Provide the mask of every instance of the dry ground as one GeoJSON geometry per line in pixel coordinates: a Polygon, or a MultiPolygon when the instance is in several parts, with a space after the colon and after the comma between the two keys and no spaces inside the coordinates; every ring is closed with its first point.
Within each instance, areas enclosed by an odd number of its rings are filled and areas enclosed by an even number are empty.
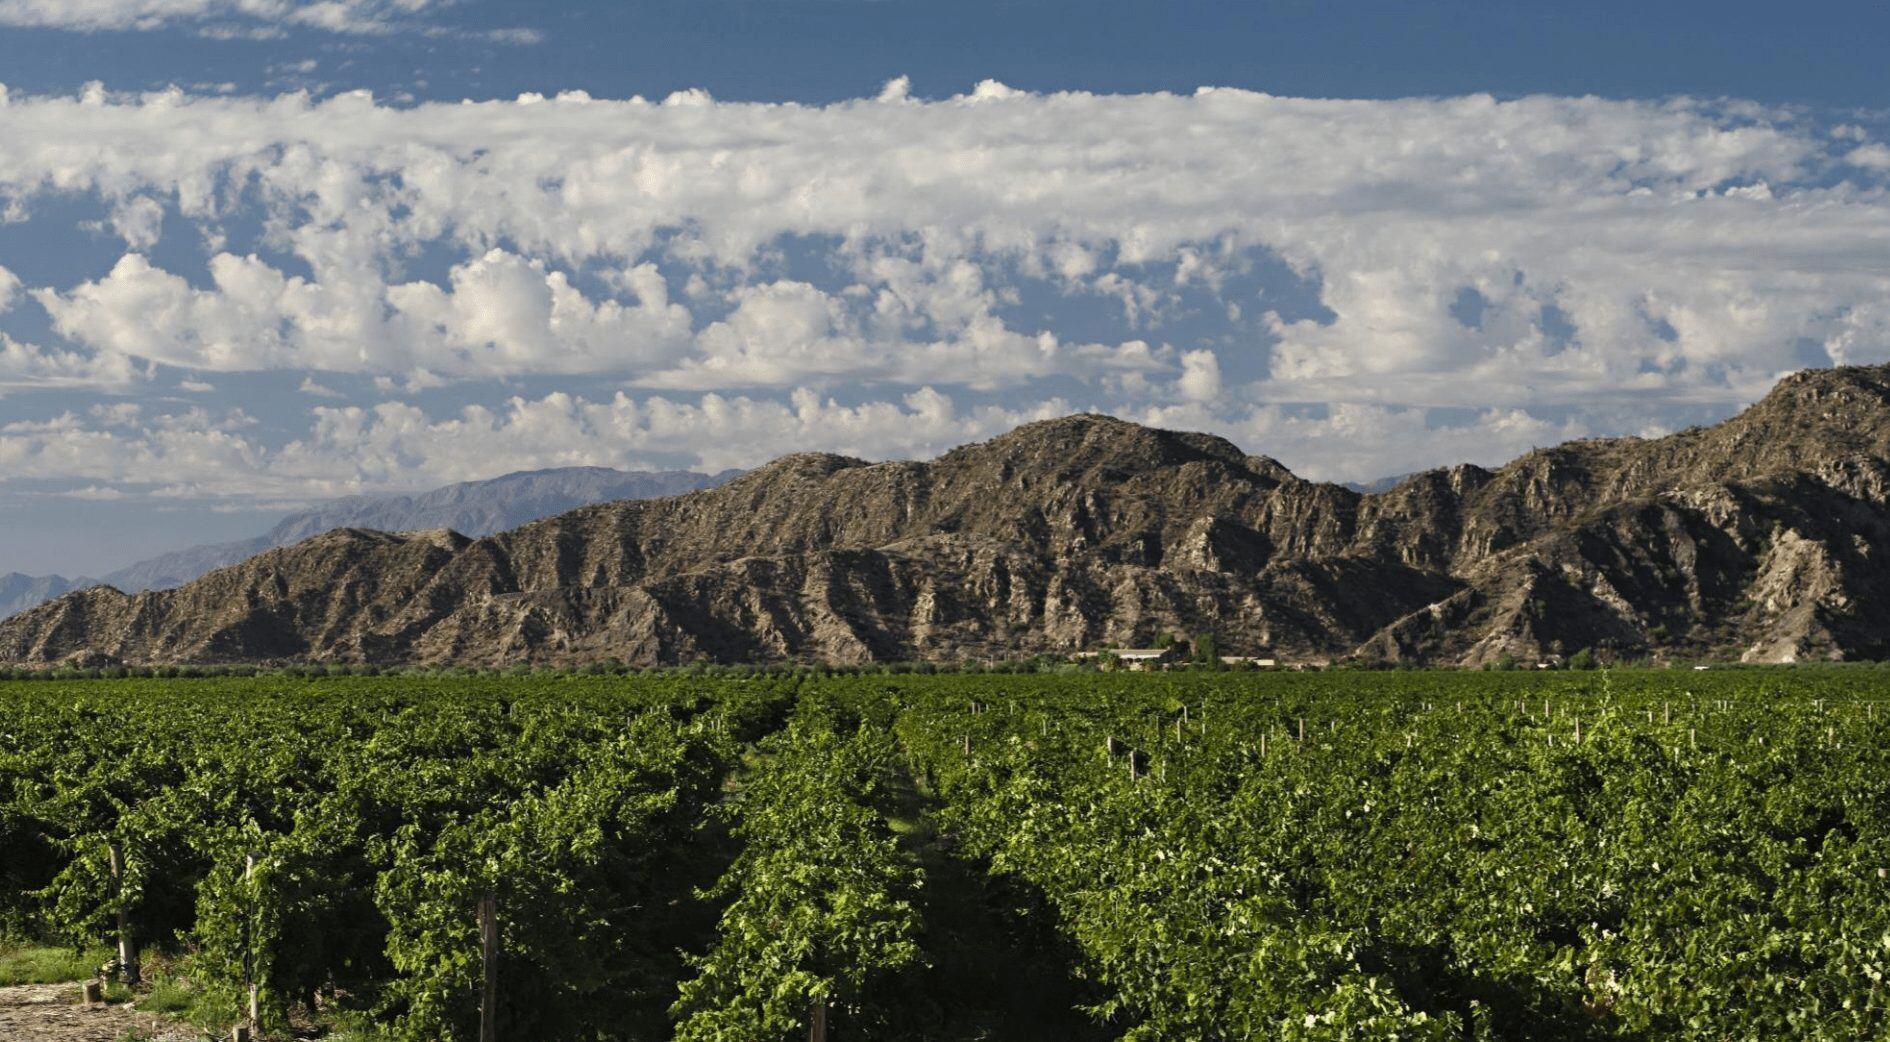
{"type": "Polygon", "coordinates": [[[80,985],[76,983],[0,986],[0,1042],[120,1042],[128,1036],[155,1042],[187,1042],[197,1036],[155,1014],[138,1012],[129,1004],[79,1005],[80,985]]]}

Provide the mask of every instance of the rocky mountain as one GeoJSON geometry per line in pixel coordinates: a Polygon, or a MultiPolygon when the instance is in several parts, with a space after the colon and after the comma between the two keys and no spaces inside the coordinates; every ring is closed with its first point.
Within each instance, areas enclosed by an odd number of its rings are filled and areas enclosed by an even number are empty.
{"type": "Polygon", "coordinates": [[[160,555],[107,574],[103,580],[32,577],[14,573],[0,578],[0,619],[73,590],[103,583],[128,592],[176,587],[215,569],[238,563],[266,550],[295,543],[335,528],[357,527],[395,531],[447,528],[474,536],[487,535],[581,506],[617,500],[663,497],[721,484],[739,472],[708,474],[684,471],[625,471],[599,467],[571,467],[513,473],[489,480],[460,483],[416,495],[348,496],[284,518],[267,533],[247,540],[203,545],[160,555]]]}
{"type": "Polygon", "coordinates": [[[0,619],[72,591],[96,584],[96,580],[83,578],[69,579],[59,575],[31,576],[16,572],[0,575],[0,619]]]}
{"type": "Polygon", "coordinates": [[[1351,656],[1469,664],[1603,646],[1629,654],[1781,661],[1890,655],[1890,438],[1890,367],[1799,372],[1735,419],[1657,439],[1586,440],[1531,453],[1493,471],[1464,465],[1417,474],[1378,494],[1304,480],[1215,436],[1157,430],[1089,414],[1036,423],[926,462],[876,463],[823,454],[790,455],[719,487],[664,499],[589,506],[478,539],[447,530],[393,534],[348,527],[267,552],[174,590],[129,594],[103,588],[80,591],[0,624],[0,661],[48,664],[76,655],[135,663],[202,662],[550,663],[1004,658],[1144,641],[1161,632],[1214,633],[1226,651],[1271,650],[1287,661],[1351,656]]]}
{"type": "Polygon", "coordinates": [[[131,592],[177,586],[217,568],[240,562],[268,549],[290,545],[326,531],[351,527],[396,531],[448,528],[472,536],[488,535],[581,506],[618,500],[658,498],[721,484],[740,472],[731,470],[712,475],[686,471],[625,471],[600,467],[570,467],[511,473],[494,479],[460,483],[413,495],[369,495],[341,498],[284,518],[265,534],[248,540],[202,546],[159,556],[107,574],[104,583],[131,592]]]}

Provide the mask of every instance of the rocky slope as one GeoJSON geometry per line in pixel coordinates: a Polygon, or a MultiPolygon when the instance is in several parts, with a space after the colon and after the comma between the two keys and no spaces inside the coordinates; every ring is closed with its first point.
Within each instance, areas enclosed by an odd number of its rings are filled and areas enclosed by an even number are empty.
{"type": "Polygon", "coordinates": [[[656,498],[714,486],[735,477],[736,471],[708,474],[685,471],[624,471],[600,467],[571,467],[513,473],[489,480],[460,483],[413,495],[356,496],[339,499],[287,516],[266,533],[249,539],[193,547],[163,554],[106,574],[102,580],[11,574],[0,576],[0,619],[71,591],[103,583],[128,592],[177,587],[212,570],[239,563],[267,550],[287,546],[334,529],[354,527],[393,531],[446,528],[474,536],[488,535],[580,506],[617,500],[656,498]]]}
{"type": "Polygon", "coordinates": [[[1001,658],[1145,641],[1160,632],[1214,633],[1227,651],[1272,650],[1290,661],[1352,655],[1471,664],[1600,646],[1634,654],[1788,660],[1890,655],[1890,566],[1890,368],[1800,372],[1738,418],[1663,438],[1582,441],[1532,453],[1494,471],[1466,465],[1422,473],[1375,494],[1304,480],[1217,437],[1154,430],[1094,415],[1038,423],[920,464],[794,454],[717,488],[666,499],[589,506],[476,540],[447,530],[395,535],[347,528],[268,552],[174,590],[128,595],[107,588],[82,591],[0,624],[0,660],[44,664],[76,655],[135,663],[305,660],[391,663],[638,662],[1001,658]]]}
{"type": "Polygon", "coordinates": [[[58,575],[32,576],[15,572],[0,575],[0,619],[74,590],[97,584],[95,580],[81,578],[71,579],[58,575]]]}

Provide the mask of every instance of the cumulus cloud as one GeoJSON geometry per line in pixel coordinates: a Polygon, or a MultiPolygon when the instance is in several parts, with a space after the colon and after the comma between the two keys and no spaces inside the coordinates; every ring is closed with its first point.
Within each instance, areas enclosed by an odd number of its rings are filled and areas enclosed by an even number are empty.
{"type": "Polygon", "coordinates": [[[1094,358],[1124,351],[1136,323],[1172,305],[1182,285],[1227,293],[1229,271],[1261,251],[1311,283],[1323,308],[1315,314],[1283,312],[1262,296],[1221,300],[1227,313],[1258,316],[1270,398],[1445,405],[1581,400],[1629,385],[1735,401],[1785,368],[1786,345],[1811,343],[1836,358],[1880,357],[1890,326],[1890,270],[1880,249],[1890,225],[1876,143],[1834,136],[1791,112],[1690,103],[1553,98],[1321,102],[1218,89],[1185,96],[1032,95],[988,83],[957,99],[801,106],[718,102],[696,92],[661,105],[584,96],[393,109],[368,97],[235,99],[180,95],[16,99],[0,110],[0,190],[17,208],[54,189],[118,198],[121,232],[136,251],[155,237],[151,205],[208,225],[234,207],[256,206],[307,276],[252,255],[217,254],[204,289],[132,252],[103,280],[39,292],[64,334],[90,347],[208,368],[305,368],[449,375],[615,370],[647,387],[701,388],[729,380],[781,388],[844,370],[904,381],[992,386],[1085,368],[1044,362],[1067,338],[1005,314],[1015,278],[1031,274],[1123,302],[1125,334],[1094,358]],[[820,285],[761,274],[781,242],[820,243],[848,285],[820,285]],[[726,293],[727,313],[696,319],[656,287],[705,274],[726,293]],[[444,285],[400,279],[400,258],[442,245],[465,253],[444,285]],[[622,301],[579,289],[574,274],[597,264],[640,274],[622,301]],[[1452,306],[1467,290],[1483,301],[1479,324],[1467,326],[1452,306]],[[126,332],[159,315],[150,346],[126,332]]]}
{"type": "Polygon", "coordinates": [[[136,196],[121,202],[113,208],[110,221],[112,229],[133,250],[147,250],[156,245],[159,240],[164,212],[162,204],[145,196],[136,196]]]}
{"type": "Polygon", "coordinates": [[[319,383],[311,377],[305,377],[297,388],[299,393],[313,397],[328,399],[345,399],[347,395],[319,383]]]}
{"type": "Polygon", "coordinates": [[[1217,359],[1211,350],[1187,351],[1181,355],[1182,372],[1177,382],[1178,389],[1184,398],[1199,402],[1209,402],[1220,396],[1221,390],[1221,376],[1217,359]]]}
{"type": "MultiPolygon", "coordinates": [[[[0,0],[0,25],[88,32],[111,31],[147,31],[184,25],[210,37],[267,39],[280,36],[290,29],[310,29],[349,35],[385,35],[406,30],[440,35],[451,31],[421,19],[452,4],[453,0],[0,0]]],[[[504,29],[476,34],[501,42],[536,42],[538,34],[528,29],[504,29]]]]}
{"type": "MultiPolygon", "coordinates": [[[[874,454],[919,453],[934,444],[886,433],[927,426],[913,395],[950,393],[957,403],[939,438],[969,437],[983,423],[1071,397],[1083,406],[1233,433],[1251,449],[1319,473],[1364,478],[1459,457],[1487,458],[1576,431],[1624,398],[1646,403],[1631,429],[1662,421],[1663,409],[1726,408],[1757,396],[1784,370],[1890,358],[1890,162],[1886,145],[1858,127],[1744,103],[1482,96],[1390,101],[1294,99],[1208,88],[1192,95],[1032,94],[988,80],[959,97],[920,101],[902,78],[874,97],[822,106],[720,102],[699,90],[657,101],[594,99],[580,91],[510,101],[387,106],[364,93],[317,100],[114,94],[12,98],[0,92],[0,202],[10,219],[28,220],[49,200],[94,197],[127,252],[104,274],[70,283],[29,279],[31,295],[65,343],[47,351],[8,341],[0,376],[17,387],[169,367],[193,374],[289,371],[308,395],[369,380],[324,382],[323,373],[373,376],[382,394],[522,379],[564,380],[577,395],[518,399],[504,410],[440,419],[408,406],[328,405],[309,436],[286,444],[247,440],[269,495],[304,495],[299,481],[363,487],[407,480],[321,461],[356,451],[462,473],[431,437],[480,446],[480,475],[514,464],[625,460],[631,452],[689,453],[707,466],[779,449],[840,445],[849,423],[871,428],[874,454]],[[177,250],[181,228],[211,244],[199,268],[177,250]],[[387,451],[378,438],[411,437],[419,448],[387,451]]],[[[406,19],[433,5],[352,4],[358,15],[406,19]]],[[[23,295],[0,268],[0,304],[23,295]]]]}
{"type": "Polygon", "coordinates": [[[544,263],[495,249],[452,268],[446,287],[423,281],[393,284],[343,273],[323,281],[285,273],[256,256],[219,253],[209,261],[210,288],[198,288],[136,253],[124,255],[106,276],[61,293],[43,289],[35,294],[60,334],[107,352],[132,354],[179,367],[226,371],[308,368],[336,371],[411,372],[422,369],[464,375],[622,371],[650,366],[677,354],[691,333],[688,310],[668,302],[665,284],[647,264],[625,274],[636,300],[591,302],[560,272],[547,270],[544,263]]]}
{"type": "Polygon", "coordinates": [[[125,355],[48,349],[17,340],[0,331],[0,396],[11,390],[77,389],[91,391],[122,391],[150,377],[150,368],[125,355]]]}

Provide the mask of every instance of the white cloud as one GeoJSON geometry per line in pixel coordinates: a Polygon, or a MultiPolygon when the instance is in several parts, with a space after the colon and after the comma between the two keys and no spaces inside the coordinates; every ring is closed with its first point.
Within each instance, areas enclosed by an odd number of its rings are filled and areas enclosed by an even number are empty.
{"type": "Polygon", "coordinates": [[[13,307],[19,296],[21,286],[21,282],[17,276],[4,266],[0,266],[0,314],[5,313],[13,307]]]}
{"type": "MultiPolygon", "coordinates": [[[[1890,330],[1889,202],[1869,143],[1752,106],[1550,98],[1320,102],[1217,89],[1183,96],[1032,95],[988,83],[957,99],[810,106],[725,103],[688,91],[662,105],[584,98],[391,108],[362,95],[264,100],[183,96],[17,98],[0,111],[0,193],[20,206],[53,189],[165,206],[207,229],[234,207],[260,206],[274,245],[295,255],[306,277],[254,256],[219,253],[202,289],[132,253],[104,280],[39,293],[65,335],[92,347],[210,369],[294,368],[449,376],[611,371],[649,387],[786,386],[857,372],[881,381],[996,387],[1078,371],[1125,349],[1149,317],[1173,311],[1178,284],[1228,295],[1232,268],[1262,249],[1316,283],[1329,319],[1282,317],[1268,297],[1227,296],[1221,310],[1264,318],[1256,337],[1275,342],[1264,398],[1466,405],[1578,401],[1652,383],[1689,397],[1737,401],[1774,377],[1800,340],[1853,359],[1883,357],[1890,330]],[[1041,357],[1064,350],[1061,331],[1008,316],[1014,268],[1122,301],[1124,336],[1079,362],[1041,357]],[[732,313],[701,323],[661,293],[605,295],[579,289],[575,274],[597,264],[642,273],[647,288],[709,274],[731,294],[732,313]],[[858,283],[848,295],[757,270],[784,239],[833,244],[830,258],[858,283]],[[401,280],[398,268],[415,249],[463,250],[445,285],[401,280]],[[1488,300],[1480,329],[1465,327],[1450,305],[1468,287],[1488,300]],[[1560,336],[1542,319],[1551,307],[1574,332],[1560,336]]],[[[156,228],[125,219],[124,236],[137,249],[156,228]]]]}
{"type": "Polygon", "coordinates": [[[452,269],[449,290],[424,281],[390,287],[385,294],[394,314],[389,329],[399,340],[421,346],[410,347],[421,363],[445,372],[548,373],[636,371],[663,365],[680,355],[690,339],[692,320],[687,308],[669,301],[667,286],[654,265],[643,264],[621,273],[617,281],[634,299],[629,305],[613,300],[594,302],[576,289],[564,272],[548,271],[545,263],[496,249],[452,269]]]}
{"type": "Polygon", "coordinates": [[[117,402],[93,405],[87,413],[106,427],[130,427],[135,425],[142,419],[144,411],[142,404],[130,402],[117,402]]]}
{"type": "Polygon", "coordinates": [[[1873,142],[1859,147],[1849,152],[1845,157],[1845,161],[1855,166],[1876,170],[1890,169],[1890,147],[1882,143],[1873,142]]]}
{"type": "Polygon", "coordinates": [[[93,391],[121,391],[150,378],[149,370],[129,356],[102,352],[52,350],[19,341],[0,331],[0,396],[11,390],[78,389],[93,391]]]}
{"type": "Polygon", "coordinates": [[[114,501],[128,498],[128,494],[119,489],[102,486],[93,485],[71,490],[63,493],[63,497],[88,501],[114,501]]]}
{"type": "Polygon", "coordinates": [[[305,377],[297,389],[299,393],[315,397],[327,399],[345,399],[347,395],[317,382],[311,377],[305,377]]]}
{"type": "Polygon", "coordinates": [[[115,233],[124,240],[131,249],[143,251],[155,246],[159,240],[164,212],[163,205],[146,196],[135,196],[119,203],[113,210],[111,217],[111,225],[115,233]]]}
{"type": "MultiPolygon", "coordinates": [[[[559,379],[583,396],[519,398],[502,410],[441,419],[395,403],[332,410],[291,448],[244,434],[260,496],[487,476],[500,467],[681,453],[709,464],[841,442],[855,429],[875,456],[931,447],[892,428],[920,428],[951,442],[1073,392],[1094,407],[1208,427],[1316,473],[1358,478],[1553,440],[1625,395],[1648,405],[1635,430],[1672,408],[1731,407],[1806,361],[1890,359],[1890,153],[1865,130],[1747,104],[1539,97],[1324,101],[1216,89],[1175,96],[1033,95],[989,81],[958,97],[924,102],[900,78],[872,98],[821,106],[732,103],[684,90],[657,104],[565,94],[466,104],[385,105],[365,94],[265,99],[156,94],[0,98],[0,209],[28,219],[44,200],[96,197],[129,250],[103,277],[30,290],[70,349],[0,343],[0,387],[139,380],[153,361],[197,374],[283,370],[320,398],[326,373],[367,374],[384,395],[498,380],[559,379]],[[160,229],[211,244],[202,271],[152,260],[160,229]],[[948,392],[960,403],[939,426],[909,395],[948,392]],[[1283,267],[1310,287],[1306,301],[1252,273],[1283,267]],[[1208,335],[1172,334],[1167,324],[1197,314],[1225,323],[1208,335]],[[600,401],[595,381],[675,396],[600,401]],[[1472,409],[1477,420],[1433,423],[1433,405],[1472,409]],[[1543,405],[1573,405],[1586,419],[1547,423],[1543,405]],[[348,446],[383,461],[354,470],[348,446]]],[[[21,294],[0,267],[0,306],[21,294]]],[[[176,470],[178,487],[224,479],[176,470]]]]}
{"type": "Polygon", "coordinates": [[[877,99],[883,102],[900,102],[905,100],[909,97],[911,84],[908,76],[901,75],[885,82],[877,99]]]}
{"type": "Polygon", "coordinates": [[[374,277],[316,280],[287,275],[254,255],[217,254],[210,262],[211,287],[199,289],[135,253],[124,255],[107,276],[61,293],[43,289],[35,294],[62,335],[109,352],[134,354],[172,365],[214,371],[308,368],[338,371],[411,372],[421,368],[462,375],[598,372],[641,368],[675,355],[690,337],[688,310],[669,303],[662,279],[646,264],[625,276],[639,299],[628,305],[615,301],[592,302],[546,265],[495,249],[453,268],[447,288],[424,282],[389,285],[374,277]]]}
{"type": "Polygon", "coordinates": [[[1257,406],[1226,429],[1236,441],[1301,468],[1307,476],[1336,481],[1367,481],[1427,469],[1443,463],[1472,462],[1492,467],[1537,447],[1552,445],[1593,433],[1579,418],[1553,423],[1520,409],[1485,409],[1463,422],[1435,422],[1425,410],[1343,403],[1331,407],[1324,415],[1304,415],[1276,406],[1257,406]]]}
{"type": "MultiPolygon", "coordinates": [[[[451,4],[454,0],[0,0],[0,25],[88,32],[109,31],[146,31],[186,25],[211,38],[276,38],[289,29],[311,29],[349,35],[385,35],[406,30],[441,35],[451,31],[420,19],[451,4]]],[[[474,34],[499,42],[538,42],[538,33],[528,29],[503,29],[474,34]]]]}
{"type": "Polygon", "coordinates": [[[1178,389],[1184,398],[1198,402],[1210,402],[1220,396],[1222,387],[1220,371],[1217,358],[1210,350],[1187,351],[1181,355],[1182,373],[1177,382],[1178,389]]]}

